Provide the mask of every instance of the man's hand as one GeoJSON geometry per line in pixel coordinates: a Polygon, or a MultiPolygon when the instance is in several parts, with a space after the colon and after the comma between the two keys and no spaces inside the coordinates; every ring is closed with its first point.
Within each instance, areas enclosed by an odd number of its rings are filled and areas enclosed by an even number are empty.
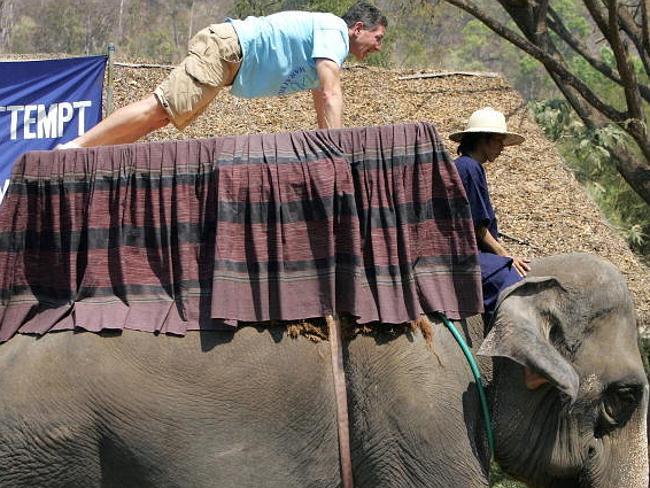
{"type": "Polygon", "coordinates": [[[333,61],[328,59],[320,58],[316,60],[316,70],[318,74],[320,82],[320,88],[312,90],[313,99],[319,128],[340,128],[342,124],[343,97],[340,80],[340,67],[333,61]]]}
{"type": "Polygon", "coordinates": [[[515,269],[520,276],[525,277],[527,273],[531,269],[528,263],[530,263],[530,260],[526,258],[518,257],[511,256],[513,261],[513,265],[515,269]]]}
{"type": "Polygon", "coordinates": [[[475,228],[478,243],[482,249],[495,254],[503,256],[510,257],[513,261],[512,265],[521,277],[525,277],[531,268],[529,267],[530,260],[526,258],[511,256],[501,243],[494,238],[484,225],[482,225],[475,228]]]}

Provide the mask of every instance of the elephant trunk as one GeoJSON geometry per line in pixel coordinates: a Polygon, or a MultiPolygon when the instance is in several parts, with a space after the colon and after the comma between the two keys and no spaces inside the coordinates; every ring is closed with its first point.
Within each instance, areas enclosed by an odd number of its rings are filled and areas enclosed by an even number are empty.
{"type": "MultiPolygon", "coordinates": [[[[639,408],[636,413],[629,420],[624,435],[616,436],[606,440],[597,454],[591,467],[587,466],[586,475],[586,480],[579,485],[596,488],[622,487],[631,488],[646,488],[650,486],[649,471],[647,421],[646,408],[639,408]],[[602,459],[608,459],[603,464],[602,459]]],[[[646,387],[644,403],[647,407],[648,399],[648,388],[646,387]]]]}
{"type": "MultiPolygon", "coordinates": [[[[646,415],[641,413],[646,410],[639,409],[637,417],[641,417],[636,422],[634,418],[630,419],[630,424],[636,427],[631,433],[632,437],[629,441],[627,456],[622,456],[617,466],[612,469],[619,472],[619,481],[617,486],[623,486],[633,488],[645,488],[650,486],[648,453],[647,422],[646,415]]],[[[646,386],[646,405],[648,395],[646,386]]]]}

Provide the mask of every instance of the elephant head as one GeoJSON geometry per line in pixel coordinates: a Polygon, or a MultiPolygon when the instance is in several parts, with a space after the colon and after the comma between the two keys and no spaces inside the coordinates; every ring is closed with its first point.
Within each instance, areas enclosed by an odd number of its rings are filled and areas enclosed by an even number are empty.
{"type": "Polygon", "coordinates": [[[636,323],[632,300],[623,277],[610,263],[591,255],[573,254],[546,258],[535,263],[529,276],[503,293],[489,333],[478,353],[494,357],[494,374],[492,389],[497,460],[507,472],[535,487],[648,487],[648,463],[646,429],[648,386],[638,346],[636,323]]]}

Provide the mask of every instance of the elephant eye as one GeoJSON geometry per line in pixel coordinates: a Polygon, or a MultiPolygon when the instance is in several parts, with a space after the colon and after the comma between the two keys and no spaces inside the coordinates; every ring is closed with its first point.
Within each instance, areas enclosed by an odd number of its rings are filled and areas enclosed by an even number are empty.
{"type": "Polygon", "coordinates": [[[603,398],[600,417],[597,430],[597,437],[601,437],[614,429],[622,427],[630,418],[640,403],[643,395],[643,387],[639,385],[611,385],[605,392],[603,398]]]}

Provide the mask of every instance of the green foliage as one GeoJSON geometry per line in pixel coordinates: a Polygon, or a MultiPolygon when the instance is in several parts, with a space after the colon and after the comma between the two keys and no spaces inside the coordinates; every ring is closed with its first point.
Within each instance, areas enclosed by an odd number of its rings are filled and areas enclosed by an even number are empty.
{"type": "Polygon", "coordinates": [[[290,8],[310,11],[323,12],[329,12],[341,16],[346,13],[355,2],[354,0],[292,0],[285,3],[292,5],[285,5],[285,9],[290,9],[290,8]]]}
{"type": "Polygon", "coordinates": [[[491,463],[490,476],[490,486],[493,488],[526,488],[526,485],[512,479],[503,472],[500,467],[496,462],[491,463]]]}
{"type": "MultiPolygon", "coordinates": [[[[575,55],[567,58],[567,63],[570,69],[597,94],[607,103],[620,110],[624,110],[625,108],[623,88],[618,85],[604,76],[590,65],[584,58],[575,55]]],[[[613,53],[608,45],[600,49],[600,56],[603,61],[615,70],[615,61],[613,53]]]]}
{"type": "Polygon", "coordinates": [[[281,1],[273,1],[271,2],[263,0],[236,0],[233,10],[234,16],[238,18],[244,18],[248,16],[262,16],[271,14],[280,10],[281,1]]]}
{"type": "Polygon", "coordinates": [[[437,49],[436,41],[432,39],[432,28],[435,9],[430,3],[416,0],[409,0],[401,2],[384,2],[384,4],[377,3],[389,20],[389,24],[382,51],[369,57],[368,64],[386,67],[426,67],[431,66],[431,61],[437,49]]]}
{"type": "MultiPolygon", "coordinates": [[[[28,47],[36,52],[60,52],[83,53],[85,37],[82,21],[74,4],[70,1],[63,0],[57,4],[53,3],[45,5],[38,18],[23,16],[14,37],[12,36],[13,45],[17,39],[21,46],[28,47]],[[46,31],[49,35],[41,35],[46,31]]],[[[17,52],[26,52],[18,49],[17,52]]]]}
{"type": "Polygon", "coordinates": [[[43,53],[47,50],[52,50],[56,52],[83,52],[84,42],[85,37],[81,17],[77,14],[77,10],[71,2],[62,1],[60,4],[51,4],[45,7],[44,12],[44,18],[50,26],[52,34],[47,39],[36,36],[35,43],[36,49],[43,53]]]}
{"type": "Polygon", "coordinates": [[[147,36],[135,37],[122,47],[126,49],[137,52],[142,52],[147,53],[146,58],[150,59],[154,59],[164,63],[171,63],[175,62],[176,48],[173,37],[169,31],[165,29],[161,29],[148,32],[147,36]]]}
{"type": "Polygon", "coordinates": [[[465,69],[480,71],[495,71],[503,73],[508,80],[522,93],[525,98],[532,98],[554,94],[555,90],[554,85],[539,62],[530,56],[524,53],[508,42],[498,37],[482,23],[475,19],[471,19],[462,27],[463,41],[455,50],[456,64],[460,64],[465,69]]]}
{"type": "Polygon", "coordinates": [[[587,19],[589,15],[582,2],[575,0],[554,0],[552,6],[561,18],[567,27],[575,36],[583,38],[592,32],[592,27],[587,19]]]}
{"type": "Polygon", "coordinates": [[[617,143],[624,143],[634,148],[633,143],[621,129],[613,125],[608,125],[596,130],[589,130],[579,121],[566,102],[562,100],[549,100],[551,101],[531,103],[531,107],[537,121],[550,139],[558,143],[558,148],[578,179],[584,184],[592,197],[604,212],[609,221],[624,235],[632,249],[647,259],[650,259],[650,207],[635,193],[631,189],[618,173],[611,161],[610,149],[617,143]]]}
{"type": "Polygon", "coordinates": [[[75,0],[59,0],[59,1],[44,2],[37,8],[29,8],[23,6],[24,10],[18,17],[18,21],[13,24],[9,40],[9,51],[17,53],[52,53],[85,54],[103,52],[110,41],[113,28],[114,9],[111,5],[100,0],[89,0],[81,5],[75,0]],[[34,11],[38,11],[38,15],[33,15],[34,11]]]}
{"type": "Polygon", "coordinates": [[[38,23],[33,17],[26,15],[22,15],[14,25],[12,29],[11,40],[13,46],[12,51],[19,53],[31,53],[38,52],[34,44],[36,36],[35,34],[38,30],[38,23]]]}
{"type": "Polygon", "coordinates": [[[236,0],[233,11],[237,17],[243,18],[249,15],[268,15],[279,11],[290,10],[298,10],[334,13],[336,15],[342,15],[354,4],[354,0],[277,0],[273,1],[265,0],[236,0]]]}

